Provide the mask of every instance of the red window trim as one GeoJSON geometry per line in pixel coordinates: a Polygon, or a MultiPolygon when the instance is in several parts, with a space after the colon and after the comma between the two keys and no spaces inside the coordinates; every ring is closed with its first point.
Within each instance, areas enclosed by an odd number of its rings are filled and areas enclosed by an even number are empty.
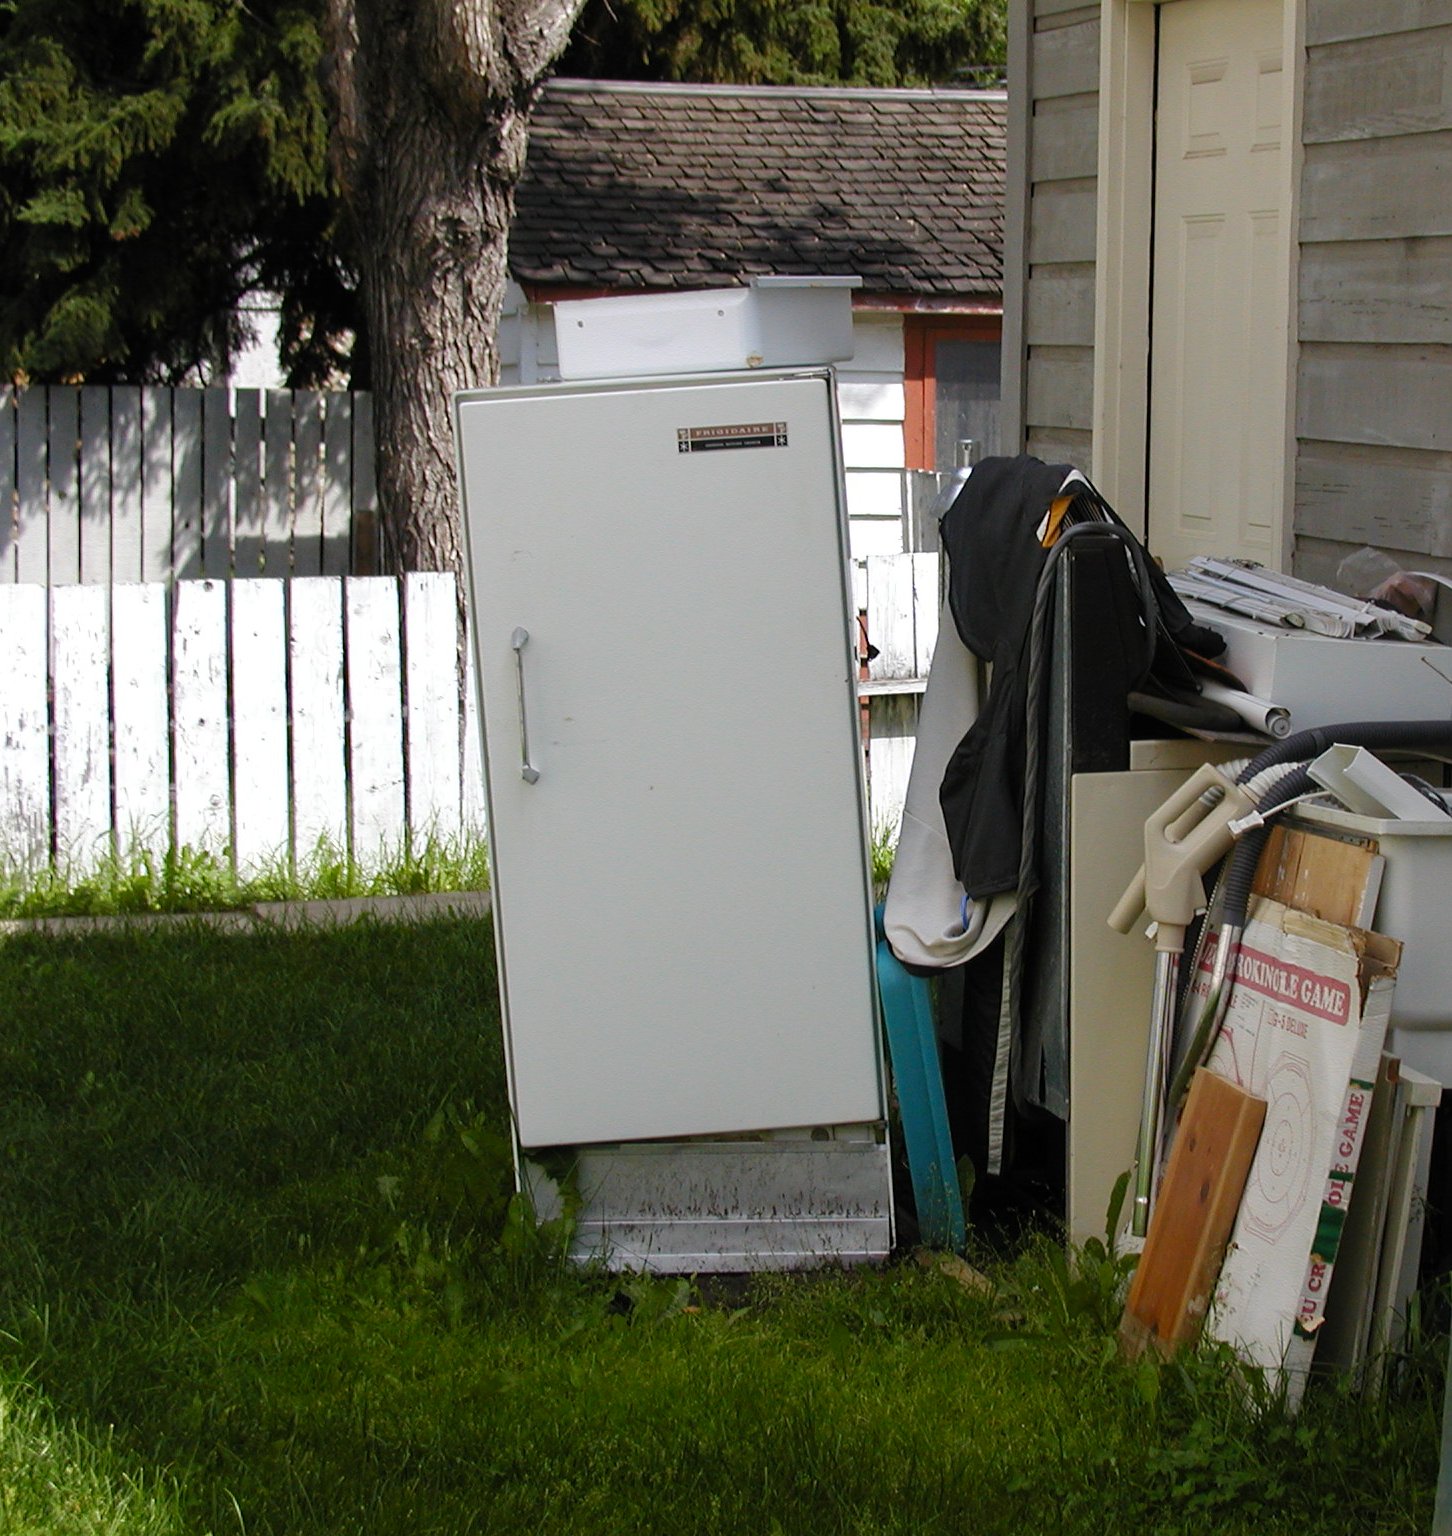
{"type": "Polygon", "coordinates": [[[936,430],[936,343],[943,340],[974,341],[1002,341],[1002,315],[948,317],[933,315],[905,315],[903,321],[905,409],[904,426],[905,466],[910,469],[931,469],[939,467],[933,463],[936,430]]]}

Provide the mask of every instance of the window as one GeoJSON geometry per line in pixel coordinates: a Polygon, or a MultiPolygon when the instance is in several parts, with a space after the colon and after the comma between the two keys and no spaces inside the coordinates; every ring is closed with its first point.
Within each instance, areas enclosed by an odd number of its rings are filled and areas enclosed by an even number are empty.
{"type": "Polygon", "coordinates": [[[974,459],[999,452],[999,413],[1001,349],[1001,316],[949,317],[905,315],[904,328],[906,409],[904,429],[907,468],[952,470],[960,461],[960,452],[969,452],[974,459]]]}

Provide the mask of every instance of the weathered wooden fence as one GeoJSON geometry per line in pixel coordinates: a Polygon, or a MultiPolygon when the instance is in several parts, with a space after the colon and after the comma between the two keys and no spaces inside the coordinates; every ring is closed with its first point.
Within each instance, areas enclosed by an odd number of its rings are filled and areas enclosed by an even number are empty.
{"type": "Polygon", "coordinates": [[[211,388],[37,386],[0,390],[0,581],[43,584],[168,581],[180,578],[371,574],[379,570],[371,396],[359,393],[211,388]]]}
{"type": "Polygon", "coordinates": [[[476,731],[461,729],[452,575],[418,575],[405,578],[300,578],[62,587],[0,586],[0,646],[9,672],[0,697],[0,845],[8,867],[85,869],[113,849],[184,847],[230,853],[244,875],[292,854],[306,862],[322,841],[368,865],[420,834],[454,835],[483,828],[476,731]]]}
{"type": "MultiPolygon", "coordinates": [[[[469,689],[461,720],[453,576],[421,573],[401,580],[377,577],[206,580],[147,584],[0,586],[0,646],[9,674],[0,695],[0,863],[12,870],[54,865],[77,874],[111,853],[186,847],[228,854],[244,876],[291,857],[305,864],[322,842],[368,866],[423,835],[480,834],[484,823],[479,736],[469,689]]],[[[859,632],[876,650],[860,681],[873,822],[888,825],[899,815],[911,760],[918,699],[937,630],[937,559],[920,555],[872,558],[855,568],[859,632]]]]}

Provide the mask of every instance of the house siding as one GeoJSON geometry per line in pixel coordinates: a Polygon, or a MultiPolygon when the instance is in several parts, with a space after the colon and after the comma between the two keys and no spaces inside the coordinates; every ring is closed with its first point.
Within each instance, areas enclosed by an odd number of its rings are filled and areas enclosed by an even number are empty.
{"type": "Polygon", "coordinates": [[[1100,8],[1056,0],[1029,0],[1025,48],[1019,52],[1009,91],[1028,103],[1020,122],[1024,153],[1019,169],[1027,194],[1010,205],[1009,257],[1017,266],[1005,278],[1019,290],[1022,317],[1008,328],[1006,378],[1009,407],[1005,448],[1018,447],[1044,458],[1089,466],[1092,447],[1096,216],[1099,95],[1100,8]]]}
{"type": "Polygon", "coordinates": [[[1452,7],[1442,0],[1308,0],[1299,253],[1294,570],[1315,580],[1332,580],[1343,557],[1366,544],[1385,550],[1404,565],[1452,572],[1452,282],[1452,7]]]}

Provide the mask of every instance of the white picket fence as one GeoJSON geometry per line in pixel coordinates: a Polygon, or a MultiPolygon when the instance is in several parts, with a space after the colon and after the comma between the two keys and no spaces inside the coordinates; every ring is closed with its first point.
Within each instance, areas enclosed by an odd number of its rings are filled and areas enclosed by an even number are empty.
{"type": "Polygon", "coordinates": [[[166,581],[181,578],[371,574],[380,568],[371,396],[365,393],[149,386],[0,388],[0,583],[89,583],[166,581]]]}
{"type": "MultiPolygon", "coordinates": [[[[78,586],[0,585],[0,646],[9,674],[0,695],[0,865],[14,872],[53,865],[78,875],[112,852],[185,848],[229,855],[244,877],[291,857],[304,864],[323,842],[368,867],[414,838],[483,833],[479,735],[469,689],[462,717],[457,672],[455,586],[451,575],[417,574],[404,577],[301,578],[78,586]]],[[[875,557],[855,568],[860,632],[877,650],[860,684],[873,820],[888,825],[900,814],[915,733],[917,702],[938,624],[936,556],[875,557]]]]}
{"type": "Polygon", "coordinates": [[[368,866],[412,836],[477,831],[483,824],[476,732],[461,729],[453,577],[416,574],[407,578],[302,578],[60,587],[0,586],[0,647],[10,672],[0,700],[0,851],[8,868],[33,869],[52,863],[76,873],[114,849],[184,847],[230,854],[245,875],[291,854],[305,861],[323,841],[368,866]]]}

